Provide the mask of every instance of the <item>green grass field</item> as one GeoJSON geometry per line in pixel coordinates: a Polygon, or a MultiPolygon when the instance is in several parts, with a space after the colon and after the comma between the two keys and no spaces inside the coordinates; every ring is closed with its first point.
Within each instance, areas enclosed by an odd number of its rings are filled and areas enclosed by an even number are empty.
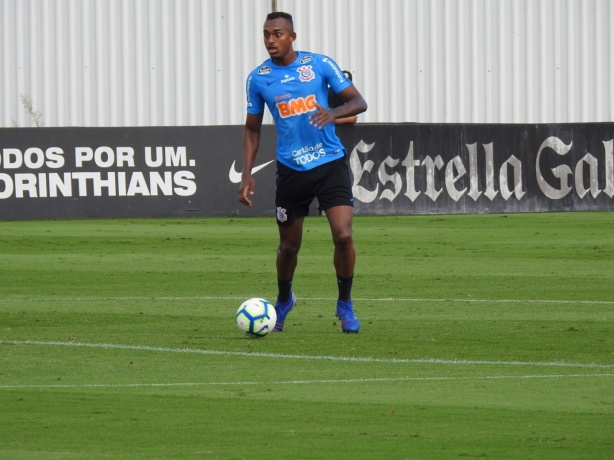
{"type": "Polygon", "coordinates": [[[274,219],[174,219],[0,222],[0,459],[154,459],[158,458],[401,459],[491,458],[496,459],[612,459],[614,450],[614,213],[564,213],[552,214],[356,217],[354,228],[358,259],[353,299],[363,327],[358,335],[344,335],[334,315],[336,293],[329,231],[325,218],[309,217],[294,286],[299,302],[282,333],[259,339],[247,339],[235,328],[234,313],[244,298],[259,296],[274,301],[276,290],[274,263],[277,235],[274,219]]]}

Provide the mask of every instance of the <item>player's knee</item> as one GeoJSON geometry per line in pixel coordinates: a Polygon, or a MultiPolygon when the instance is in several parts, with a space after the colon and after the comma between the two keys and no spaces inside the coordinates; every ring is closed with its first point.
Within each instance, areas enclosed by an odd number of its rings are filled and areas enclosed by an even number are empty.
{"type": "Polygon", "coordinates": [[[349,250],[353,248],[353,239],[350,233],[345,233],[341,234],[334,235],[333,240],[335,247],[340,250],[345,251],[349,250]]]}
{"type": "Polygon", "coordinates": [[[300,244],[293,242],[289,241],[281,242],[278,248],[278,254],[285,260],[290,260],[296,257],[300,249],[300,244]]]}

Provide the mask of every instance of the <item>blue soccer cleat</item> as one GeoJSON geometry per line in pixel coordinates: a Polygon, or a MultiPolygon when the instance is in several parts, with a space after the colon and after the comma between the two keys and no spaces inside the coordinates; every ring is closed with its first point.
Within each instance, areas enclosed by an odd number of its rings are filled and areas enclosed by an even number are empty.
{"type": "Polygon", "coordinates": [[[290,298],[287,302],[281,303],[277,301],[274,308],[277,314],[277,320],[274,328],[272,332],[282,332],[284,325],[286,317],[288,314],[297,303],[297,298],[292,291],[290,298]]]}
{"type": "Polygon", "coordinates": [[[353,310],[353,302],[350,300],[349,302],[345,302],[341,300],[337,301],[336,313],[337,317],[341,320],[341,327],[343,332],[348,333],[358,333],[360,328],[360,323],[358,319],[357,319],[353,310]]]}

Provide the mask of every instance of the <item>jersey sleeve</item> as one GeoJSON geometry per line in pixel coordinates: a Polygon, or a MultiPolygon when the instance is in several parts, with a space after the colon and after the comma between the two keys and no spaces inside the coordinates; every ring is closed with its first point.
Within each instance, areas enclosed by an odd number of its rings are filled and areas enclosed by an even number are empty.
{"type": "Polygon", "coordinates": [[[323,56],[322,61],[323,62],[324,74],[326,78],[328,86],[330,87],[335,94],[337,94],[345,89],[351,85],[352,83],[345,75],[341,69],[333,59],[327,56],[323,56]]]}
{"type": "Polygon", "coordinates": [[[247,109],[247,113],[252,114],[259,114],[264,112],[264,107],[265,103],[263,98],[261,94],[258,90],[258,86],[253,74],[250,74],[247,79],[246,84],[247,109]]]}

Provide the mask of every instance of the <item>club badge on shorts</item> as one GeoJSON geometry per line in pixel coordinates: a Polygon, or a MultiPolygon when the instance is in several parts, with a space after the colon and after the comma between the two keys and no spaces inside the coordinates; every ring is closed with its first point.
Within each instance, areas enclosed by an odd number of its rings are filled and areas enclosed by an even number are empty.
{"type": "Polygon", "coordinates": [[[277,220],[280,222],[286,222],[288,218],[286,209],[285,209],[281,207],[277,207],[277,220]]]}

